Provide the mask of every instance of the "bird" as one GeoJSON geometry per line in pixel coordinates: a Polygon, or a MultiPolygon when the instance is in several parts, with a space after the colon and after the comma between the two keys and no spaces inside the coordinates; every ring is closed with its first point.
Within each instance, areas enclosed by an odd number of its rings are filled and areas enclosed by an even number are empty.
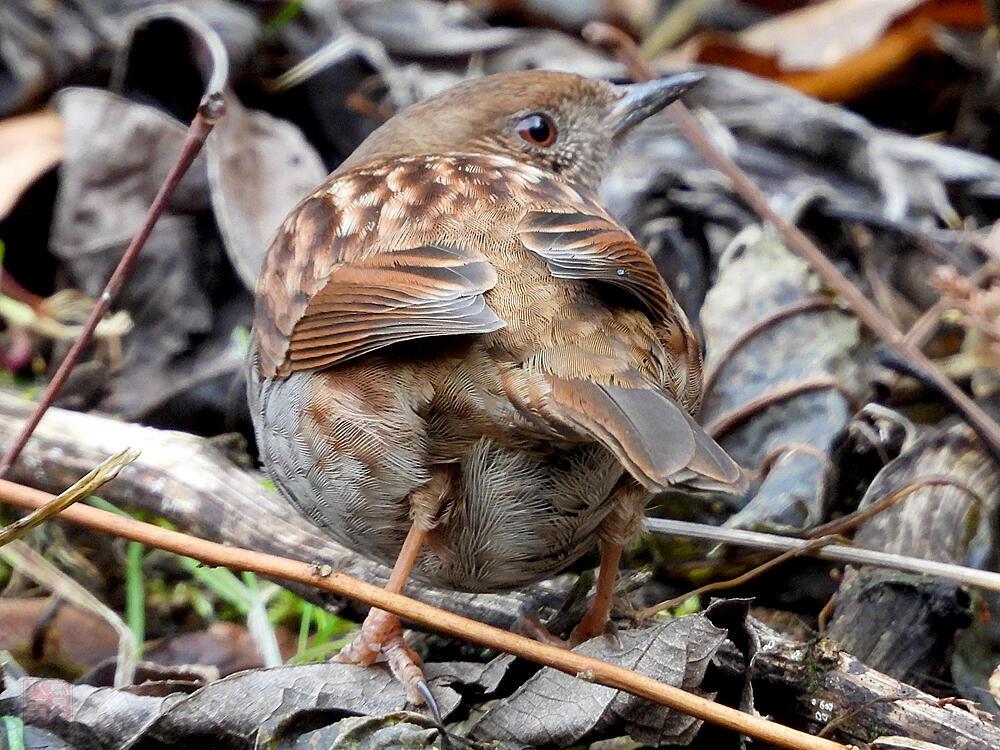
{"type": "MultiPolygon", "coordinates": [[[[465,82],[400,111],[372,132],[328,178],[292,210],[270,243],[255,291],[254,325],[248,362],[248,397],[261,460],[275,487],[307,518],[340,544],[392,568],[386,589],[400,594],[411,575],[437,587],[470,592],[507,591],[553,575],[600,545],[596,593],[568,641],[571,646],[605,632],[623,547],[641,531],[645,506],[655,494],[675,487],[740,493],[746,482],[742,468],[694,421],[702,394],[701,344],[650,257],[597,197],[598,184],[626,133],[698,83],[701,73],[678,73],[644,83],[618,84],[562,72],[535,70],[497,74],[465,82]]],[[[382,656],[417,706],[430,698],[417,655],[406,644],[397,616],[372,608],[355,639],[335,658],[368,666],[382,656]]]]}

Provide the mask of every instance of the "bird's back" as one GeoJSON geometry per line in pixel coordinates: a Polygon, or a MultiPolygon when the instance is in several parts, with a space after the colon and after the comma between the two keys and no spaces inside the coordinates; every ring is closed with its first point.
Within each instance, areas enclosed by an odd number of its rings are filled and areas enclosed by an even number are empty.
{"type": "Polygon", "coordinates": [[[648,256],[587,190],[536,167],[493,154],[447,154],[376,160],[336,174],[295,209],[274,241],[259,285],[255,357],[250,393],[265,463],[284,494],[343,544],[387,562],[392,560],[415,513],[426,505],[434,527],[416,573],[439,585],[475,590],[510,588],[552,574],[587,550],[610,508],[607,500],[623,481],[646,493],[695,476],[725,483],[729,469],[690,418],[701,391],[700,353],[690,328],[648,256]],[[298,425],[292,435],[280,410],[297,403],[298,425]]]}

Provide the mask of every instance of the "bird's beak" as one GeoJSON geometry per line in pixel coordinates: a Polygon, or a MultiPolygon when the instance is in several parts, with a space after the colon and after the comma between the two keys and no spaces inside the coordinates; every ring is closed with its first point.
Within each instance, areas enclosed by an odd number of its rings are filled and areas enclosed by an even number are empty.
{"type": "Polygon", "coordinates": [[[622,96],[615,102],[609,114],[609,122],[617,139],[634,126],[651,115],[658,112],[688,91],[705,77],[701,72],[688,72],[664,77],[648,82],[615,86],[622,96]]]}

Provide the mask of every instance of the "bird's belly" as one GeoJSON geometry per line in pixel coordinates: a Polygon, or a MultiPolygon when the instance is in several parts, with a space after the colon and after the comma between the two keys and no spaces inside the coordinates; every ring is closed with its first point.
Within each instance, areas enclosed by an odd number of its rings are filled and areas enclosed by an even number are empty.
{"type": "Polygon", "coordinates": [[[417,561],[413,575],[433,585],[463,591],[493,591],[515,588],[554,574],[590,550],[597,541],[596,529],[610,510],[607,499],[624,470],[610,452],[595,443],[554,448],[540,440],[533,450],[503,444],[507,441],[470,433],[460,450],[447,455],[435,454],[423,420],[404,399],[389,398],[389,392],[404,391],[386,378],[369,378],[369,393],[359,395],[356,376],[340,378],[331,371],[322,410],[304,408],[317,400],[308,394],[318,381],[295,373],[285,380],[251,380],[250,393],[261,455],[275,485],[299,511],[342,545],[391,567],[411,524],[410,495],[430,481],[435,472],[446,471],[451,476],[449,495],[443,499],[440,517],[417,561]],[[298,430],[288,429],[287,408],[303,405],[298,430]],[[386,392],[370,393],[381,384],[386,392]]]}
{"type": "MultiPolygon", "coordinates": [[[[608,497],[623,471],[612,455],[598,446],[576,449],[554,458],[561,467],[555,468],[522,451],[509,450],[484,437],[454,469],[456,476],[453,495],[445,499],[443,517],[430,533],[411,575],[431,585],[460,591],[489,592],[514,589],[554,575],[595,547],[598,527],[610,510],[608,497]]],[[[368,513],[357,513],[348,506],[339,507],[340,524],[326,526],[334,539],[348,548],[392,567],[410,525],[407,497],[397,497],[397,512],[380,516],[376,524],[368,513]]]]}
{"type": "Polygon", "coordinates": [[[431,532],[418,566],[417,576],[432,584],[467,591],[495,591],[519,587],[557,573],[594,547],[597,539],[597,528],[611,509],[608,498],[622,474],[622,467],[608,451],[598,445],[584,445],[553,452],[543,458],[534,452],[508,448],[489,438],[481,438],[454,468],[457,491],[438,526],[431,532]]]}

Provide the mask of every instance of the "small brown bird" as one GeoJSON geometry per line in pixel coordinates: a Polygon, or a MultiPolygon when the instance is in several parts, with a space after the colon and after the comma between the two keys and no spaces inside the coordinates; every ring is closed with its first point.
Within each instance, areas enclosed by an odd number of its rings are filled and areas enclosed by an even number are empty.
{"type": "MultiPolygon", "coordinates": [[[[643,84],[618,86],[569,74],[536,71],[497,75],[462,84],[399,113],[374,132],[323,184],[294,209],[272,241],[256,291],[255,332],[248,391],[262,459],[275,484],[297,508],[342,545],[394,567],[386,589],[400,593],[411,573],[434,585],[471,592],[513,589],[555,573],[601,542],[602,554],[596,596],[571,638],[572,644],[604,632],[623,544],[640,531],[645,504],[653,494],[676,485],[732,491],[744,482],[739,466],[692,420],[702,394],[701,350],[687,320],[645,251],[595,198],[596,185],[624,133],[690,88],[701,76],[684,73],[643,84]]],[[[369,664],[382,652],[416,704],[427,687],[395,616],[374,609],[340,660],[369,664]]]]}

